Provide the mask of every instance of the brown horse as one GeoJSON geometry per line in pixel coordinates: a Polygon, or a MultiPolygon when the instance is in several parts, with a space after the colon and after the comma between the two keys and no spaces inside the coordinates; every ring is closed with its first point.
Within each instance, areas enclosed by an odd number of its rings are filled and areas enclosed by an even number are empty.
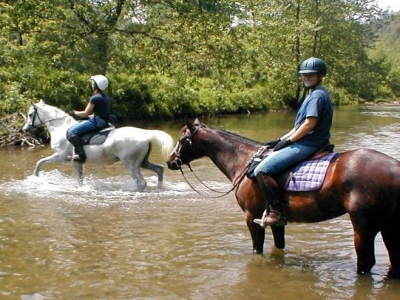
{"type": "MultiPolygon", "coordinates": [[[[376,236],[380,231],[389,255],[391,265],[388,272],[388,276],[400,278],[400,162],[382,153],[368,149],[359,149],[338,154],[335,159],[331,161],[322,187],[318,190],[310,192],[282,192],[286,205],[286,214],[288,222],[319,222],[338,217],[346,213],[350,216],[354,231],[354,242],[357,255],[357,274],[369,273],[375,264],[374,241],[376,236]]],[[[245,176],[249,162],[262,144],[232,133],[221,130],[214,130],[201,123],[197,119],[193,122],[186,121],[186,125],[182,129],[180,138],[174,150],[167,161],[168,167],[173,170],[179,170],[182,164],[189,165],[191,161],[207,156],[233,184],[237,201],[245,214],[245,219],[252,238],[254,253],[262,254],[265,235],[265,229],[254,223],[253,219],[261,217],[265,207],[257,183],[245,176]]],[[[271,227],[276,248],[284,248],[284,226],[271,227]]],[[[277,179],[281,181],[290,170],[279,175],[277,179]]]]}

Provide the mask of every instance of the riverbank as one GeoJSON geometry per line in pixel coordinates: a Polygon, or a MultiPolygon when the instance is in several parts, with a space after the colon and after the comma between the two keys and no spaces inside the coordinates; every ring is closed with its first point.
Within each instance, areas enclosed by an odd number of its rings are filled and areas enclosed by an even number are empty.
{"type": "Polygon", "coordinates": [[[14,114],[7,116],[0,119],[0,148],[5,147],[13,146],[24,147],[35,147],[49,142],[49,138],[47,134],[43,128],[37,128],[32,132],[28,133],[23,131],[22,128],[24,120],[24,116],[17,114],[14,114]]]}

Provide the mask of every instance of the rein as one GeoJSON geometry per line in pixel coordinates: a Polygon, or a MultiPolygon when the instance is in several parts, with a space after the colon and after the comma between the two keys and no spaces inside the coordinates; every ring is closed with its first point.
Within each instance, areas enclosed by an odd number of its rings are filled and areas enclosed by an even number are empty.
{"type": "MultiPolygon", "coordinates": [[[[180,161],[180,154],[187,146],[191,146],[192,142],[191,140],[196,133],[197,133],[199,128],[197,128],[192,132],[190,132],[188,136],[186,136],[179,141],[177,145],[173,151],[177,156],[178,158],[176,162],[176,165],[179,169],[186,182],[196,193],[201,194],[200,192],[196,190],[188,180],[184,173],[182,169],[182,164],[180,161]]],[[[239,178],[228,191],[224,191],[216,190],[207,185],[196,175],[191,166],[190,163],[187,163],[189,170],[193,173],[196,178],[201,184],[203,186],[209,190],[222,195],[215,196],[211,196],[211,198],[217,198],[222,197],[230,193],[237,188],[244,178],[245,177],[249,167],[249,163],[241,173],[239,178]]]]}
{"type": "MultiPolygon", "coordinates": [[[[195,173],[191,167],[190,163],[187,164],[190,170],[194,175],[199,182],[206,188],[211,191],[221,194],[222,195],[215,196],[211,196],[211,198],[219,198],[229,194],[230,193],[237,188],[244,178],[248,169],[248,166],[245,167],[243,172],[241,174],[238,181],[227,191],[222,191],[216,190],[205,184],[195,173]]],[[[179,169],[186,182],[196,193],[201,194],[202,194],[191,185],[184,173],[181,167],[179,167],[179,169]]]]}
{"type": "Polygon", "coordinates": [[[46,121],[42,121],[42,120],[39,115],[38,110],[39,109],[35,106],[34,105],[34,110],[35,114],[33,115],[31,124],[29,125],[32,126],[34,129],[35,127],[35,122],[36,116],[40,122],[40,123],[37,127],[43,126],[42,125],[50,122],[56,120],[63,119],[67,117],[67,115],[65,115],[61,117],[55,117],[46,121]]]}

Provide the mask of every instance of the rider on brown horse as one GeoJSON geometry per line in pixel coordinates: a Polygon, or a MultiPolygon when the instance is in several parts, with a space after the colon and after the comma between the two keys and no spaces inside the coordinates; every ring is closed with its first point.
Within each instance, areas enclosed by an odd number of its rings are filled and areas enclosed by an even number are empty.
{"type": "Polygon", "coordinates": [[[328,92],[322,85],[323,77],[326,75],[327,69],[325,62],[318,58],[311,57],[301,63],[298,74],[301,74],[304,85],[307,90],[308,94],[297,113],[293,129],[279,139],[266,143],[270,148],[274,148],[274,152],[261,161],[254,171],[257,182],[265,197],[266,205],[266,209],[261,219],[255,219],[254,221],[264,227],[268,225],[273,225],[277,226],[286,224],[283,208],[283,205],[278,185],[273,177],[274,175],[306,159],[329,143],[333,114],[333,109],[331,99],[328,92]]]}

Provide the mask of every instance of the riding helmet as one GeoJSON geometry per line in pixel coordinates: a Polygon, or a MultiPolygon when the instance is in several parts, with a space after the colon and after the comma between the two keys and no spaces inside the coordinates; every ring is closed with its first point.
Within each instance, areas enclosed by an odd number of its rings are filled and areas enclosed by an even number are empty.
{"type": "Polygon", "coordinates": [[[300,65],[298,74],[320,74],[324,76],[326,75],[327,71],[327,67],[324,61],[318,58],[312,57],[303,61],[300,65]]]}
{"type": "Polygon", "coordinates": [[[95,75],[90,77],[90,79],[94,81],[97,86],[98,89],[102,91],[105,91],[107,88],[109,84],[108,78],[103,75],[95,75]]]}

